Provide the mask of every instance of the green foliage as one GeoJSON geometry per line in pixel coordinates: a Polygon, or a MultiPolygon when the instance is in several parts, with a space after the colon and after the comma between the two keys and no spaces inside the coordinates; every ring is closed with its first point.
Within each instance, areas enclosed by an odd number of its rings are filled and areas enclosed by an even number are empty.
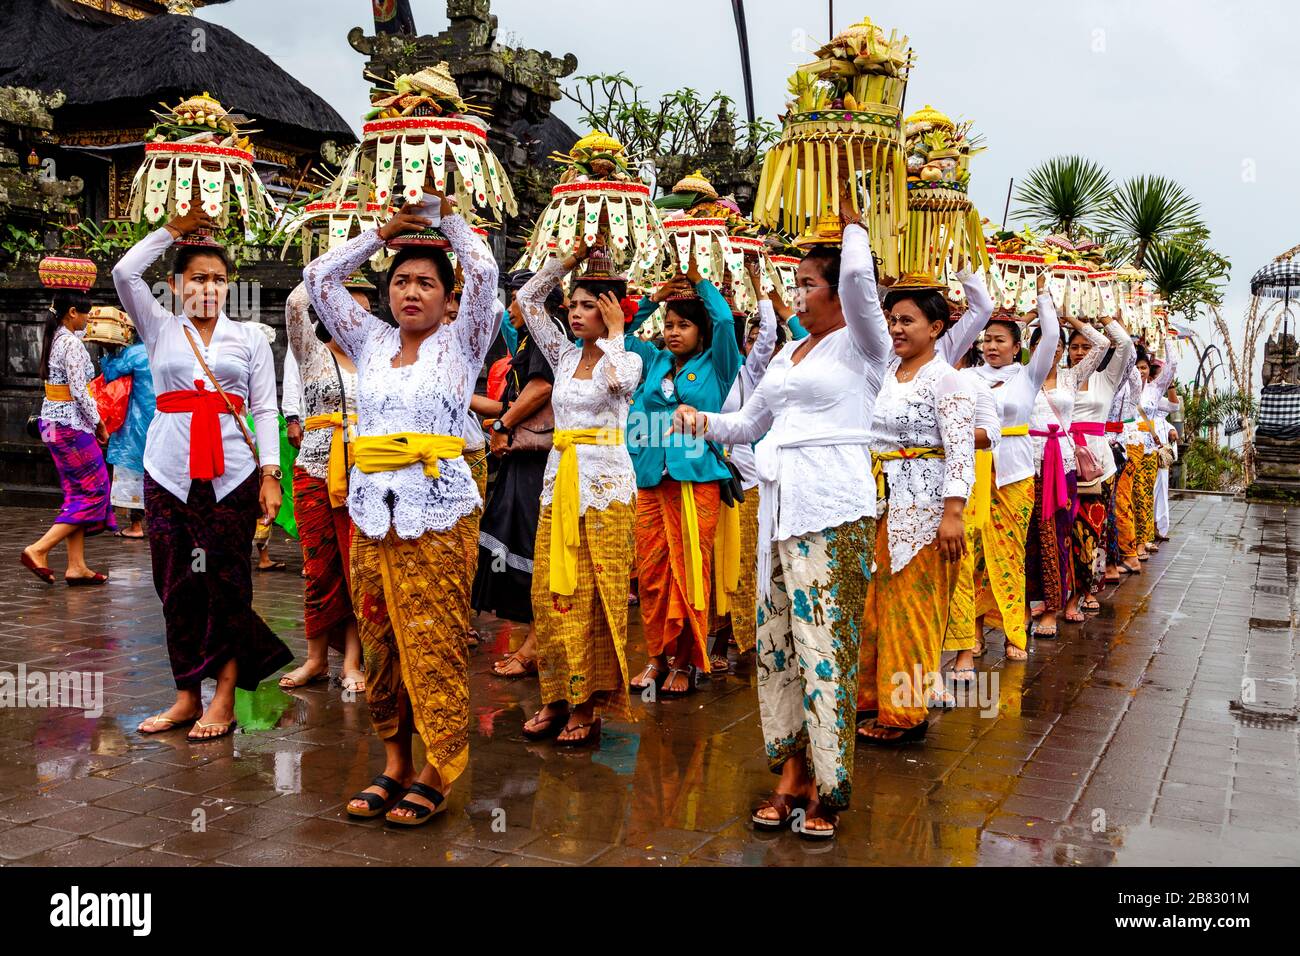
{"type": "Polygon", "coordinates": [[[1224,491],[1240,485],[1244,477],[1244,464],[1240,453],[1203,438],[1197,438],[1187,443],[1182,452],[1182,464],[1185,487],[1192,490],[1224,491]]]}
{"type": "Polygon", "coordinates": [[[1064,234],[1072,241],[1077,240],[1095,223],[1110,201],[1113,187],[1109,173],[1099,164],[1082,156],[1065,156],[1053,158],[1033,169],[1016,190],[1015,197],[1020,205],[1012,212],[1013,218],[1026,219],[1037,229],[1064,234]]]}
{"type": "Polygon", "coordinates": [[[4,228],[0,235],[0,249],[4,254],[4,258],[12,261],[14,265],[21,264],[25,256],[35,260],[44,255],[45,251],[42,235],[37,229],[24,229],[11,223],[4,223],[4,228]]]}
{"type": "Polygon", "coordinates": [[[1184,447],[1181,456],[1185,487],[1195,490],[1222,491],[1239,486],[1244,478],[1244,464],[1240,452],[1220,445],[1219,430],[1233,419],[1255,415],[1257,406],[1251,395],[1235,390],[1225,390],[1214,393],[1179,383],[1177,387],[1182,406],[1184,447]]]}
{"type": "Polygon", "coordinates": [[[1170,307],[1171,314],[1181,314],[1193,319],[1201,305],[1222,306],[1224,287],[1228,280],[1231,268],[1230,260],[1211,249],[1205,241],[1207,230],[1199,229],[1190,231],[1182,236],[1152,244],[1146,256],[1145,267],[1150,274],[1153,285],[1170,307]]]}
{"type": "Polygon", "coordinates": [[[1205,225],[1200,215],[1200,205],[1182,185],[1162,175],[1132,177],[1115,189],[1101,216],[1103,224],[1130,246],[1131,260],[1139,269],[1145,266],[1148,252],[1154,244],[1180,237],[1192,230],[1203,229],[1205,225]]]}
{"type": "Polygon", "coordinates": [[[89,256],[102,259],[115,258],[145,238],[152,228],[146,223],[133,223],[122,220],[111,220],[101,224],[83,220],[74,227],[64,229],[71,240],[77,241],[89,256]]]}
{"type": "Polygon", "coordinates": [[[1183,383],[1177,383],[1177,389],[1180,399],[1185,439],[1207,438],[1217,435],[1218,430],[1233,419],[1256,416],[1257,404],[1252,395],[1233,389],[1211,393],[1203,389],[1195,389],[1183,383]]]}

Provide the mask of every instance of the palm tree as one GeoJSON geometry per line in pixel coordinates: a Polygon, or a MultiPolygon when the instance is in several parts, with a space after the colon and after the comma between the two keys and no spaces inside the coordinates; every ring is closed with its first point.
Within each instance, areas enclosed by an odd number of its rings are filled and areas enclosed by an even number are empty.
{"type": "Polygon", "coordinates": [[[1169,305],[1171,311],[1194,319],[1197,309],[1202,305],[1219,306],[1222,301],[1222,284],[1226,281],[1230,268],[1229,261],[1198,240],[1177,238],[1150,244],[1145,256],[1145,267],[1157,292],[1169,305]]]}
{"type": "Polygon", "coordinates": [[[1013,212],[1014,219],[1029,219],[1033,226],[1062,234],[1074,242],[1083,230],[1093,225],[1110,201],[1113,187],[1109,173],[1099,164],[1082,156],[1063,156],[1050,159],[1032,170],[1016,191],[1015,198],[1020,205],[1013,212]]]}
{"type": "Polygon", "coordinates": [[[1205,229],[1198,203],[1179,183],[1161,176],[1154,175],[1131,178],[1121,185],[1114,193],[1102,216],[1102,222],[1132,251],[1132,264],[1140,269],[1145,266],[1148,251],[1153,244],[1193,230],[1205,229]]]}

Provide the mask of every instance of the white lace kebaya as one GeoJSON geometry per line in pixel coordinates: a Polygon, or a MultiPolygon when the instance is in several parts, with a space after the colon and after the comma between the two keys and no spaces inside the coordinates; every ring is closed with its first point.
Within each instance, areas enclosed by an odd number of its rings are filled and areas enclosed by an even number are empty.
{"type": "MultiPolygon", "coordinates": [[[[317,338],[307,311],[311,301],[305,285],[301,283],[290,293],[286,305],[286,323],[288,343],[300,373],[302,404],[299,411],[304,427],[311,416],[332,414],[340,411],[344,400],[340,390],[340,372],[349,415],[356,413],[357,374],[335,365],[334,357],[326,345],[317,338]]],[[[316,479],[325,480],[328,476],[328,465],[333,429],[305,429],[295,464],[316,479]]]]}
{"type": "Polygon", "coordinates": [[[882,462],[888,482],[889,501],[877,504],[880,514],[886,514],[891,573],[898,574],[918,552],[936,539],[946,498],[968,499],[974,482],[974,398],[955,371],[938,353],[907,382],[898,382],[896,376],[901,360],[896,357],[889,364],[875,404],[870,450],[883,454],[909,448],[944,448],[944,459],[911,458],[882,462]]]}
{"type": "MultiPolygon", "coordinates": [[[[1131,339],[1120,323],[1113,321],[1106,325],[1106,335],[1115,345],[1115,350],[1105,369],[1094,371],[1087,381],[1088,388],[1076,390],[1073,418],[1074,425],[1082,423],[1107,423],[1118,390],[1124,382],[1128,366],[1135,348],[1131,339]]],[[[1088,450],[1102,467],[1101,480],[1109,480],[1116,472],[1114,456],[1111,452],[1107,435],[1085,435],[1088,450]]]]}
{"type": "Polygon", "coordinates": [[[60,323],[55,331],[49,354],[49,373],[45,381],[51,384],[64,384],[69,387],[72,397],[71,401],[61,401],[44,398],[39,417],[44,421],[58,423],[80,431],[93,434],[100,420],[97,404],[88,391],[88,384],[95,376],[94,364],[82,340],[60,323]]]}
{"type": "Polygon", "coordinates": [[[1030,431],[1050,431],[1052,425],[1059,428],[1060,440],[1031,434],[1035,451],[1035,474],[1041,474],[1047,441],[1058,440],[1065,472],[1076,470],[1075,442],[1068,433],[1073,420],[1076,393],[1079,383],[1088,379],[1101,363],[1109,344],[1107,337],[1088,324],[1084,324],[1081,331],[1093,346],[1086,355],[1076,366],[1057,369],[1055,387],[1051,389],[1043,387],[1036,396],[1030,419],[1030,431]]]}
{"type": "MultiPolygon", "coordinates": [[[[489,251],[459,215],[444,215],[440,225],[464,272],[464,288],[456,321],[441,326],[421,342],[415,363],[398,369],[391,364],[401,351],[400,332],[359,306],[342,283],[383,245],[376,229],[369,230],[310,264],[303,274],[314,306],[335,340],[352,359],[358,371],[358,435],[381,436],[405,432],[462,436],[474,380],[497,330],[495,300],[498,266],[489,251]]],[[[402,539],[414,539],[429,531],[445,531],[483,504],[466,462],[460,457],[439,462],[440,478],[428,478],[419,462],[394,470],[367,474],[353,467],[348,509],[357,528],[369,538],[383,538],[391,526],[402,539]]]]}
{"type": "MultiPolygon", "coordinates": [[[[603,353],[588,380],[574,378],[583,353],[561,332],[543,306],[548,295],[566,273],[562,259],[552,258],[518,293],[519,306],[532,337],[532,345],[540,349],[555,373],[551,402],[557,431],[597,428],[625,431],[631,397],[639,384],[643,366],[640,356],[624,349],[622,335],[597,339],[595,344],[603,353]]],[[[616,502],[631,504],[636,498],[635,474],[625,441],[614,445],[576,444],[579,478],[579,515],[591,508],[603,510],[616,502]]],[[[552,447],[542,481],[541,502],[544,507],[552,503],[554,484],[561,453],[552,447]]]]}
{"type": "MultiPolygon", "coordinates": [[[[760,320],[759,333],[736,378],[721,409],[721,413],[730,413],[740,410],[756,389],[763,377],[775,351],[777,317],[770,299],[762,298],[757,306],[760,320]]],[[[734,464],[741,476],[743,490],[755,489],[758,483],[757,468],[751,443],[741,442],[726,446],[729,459],[734,464]]]]}
{"type": "Polygon", "coordinates": [[[770,596],[772,543],[798,536],[828,530],[876,512],[875,487],[870,468],[868,417],[892,348],[875,283],[868,234],[863,227],[851,223],[844,231],[839,294],[847,326],[822,337],[795,365],[791,358],[805,340],[788,342],[769,364],[760,384],[738,412],[706,415],[705,438],[729,444],[758,441],[755,451],[759,488],[758,588],[762,598],[770,596]]]}

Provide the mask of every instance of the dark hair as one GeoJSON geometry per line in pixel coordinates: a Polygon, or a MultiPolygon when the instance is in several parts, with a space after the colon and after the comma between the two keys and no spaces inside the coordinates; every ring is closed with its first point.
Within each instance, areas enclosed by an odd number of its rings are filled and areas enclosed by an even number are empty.
{"type": "Polygon", "coordinates": [[[408,245],[401,248],[395,256],[388,270],[388,282],[389,286],[400,268],[411,261],[426,260],[433,263],[439,280],[448,296],[453,294],[455,283],[454,268],[445,251],[439,248],[427,246],[408,245]]]}
{"type": "Polygon", "coordinates": [[[1151,362],[1147,349],[1143,343],[1137,342],[1135,345],[1135,364],[1146,361],[1149,367],[1151,362]]]}
{"type": "Polygon", "coordinates": [[[708,351],[712,343],[713,322],[702,300],[697,298],[685,298],[666,301],[667,310],[696,326],[699,331],[700,351],[708,351]]]}
{"type": "MultiPolygon", "coordinates": [[[[750,329],[761,327],[761,316],[752,316],[744,323],[736,322],[736,332],[737,344],[743,354],[744,351],[744,342],[748,335],[750,329]]],[[[778,351],[785,344],[787,337],[787,331],[784,323],[778,320],[775,325],[776,342],[775,346],[778,351]]]]}
{"type": "Polygon", "coordinates": [[[613,293],[617,299],[621,300],[627,295],[627,281],[622,279],[607,279],[579,278],[573,283],[572,291],[585,290],[598,300],[602,294],[608,292],[613,293]]]}
{"type": "Polygon", "coordinates": [[[885,311],[891,311],[899,302],[908,301],[913,303],[929,323],[940,322],[944,326],[940,336],[946,332],[950,324],[950,311],[944,295],[938,289],[904,289],[890,291],[884,301],[885,311]]]}
{"type": "Polygon", "coordinates": [[[1022,335],[1022,330],[1020,324],[1012,319],[1000,318],[994,318],[988,322],[986,328],[996,325],[1005,328],[1009,333],[1014,344],[1020,346],[1022,335]]]}
{"type": "MultiPolygon", "coordinates": [[[[1030,343],[1030,349],[1036,348],[1042,337],[1042,331],[1041,326],[1035,328],[1031,336],[1030,343]]],[[[1064,330],[1061,330],[1058,335],[1058,347],[1066,347],[1067,341],[1064,330]]]]}
{"type": "Polygon", "coordinates": [[[841,267],[841,248],[836,245],[816,245],[804,257],[803,261],[813,263],[827,283],[836,298],[839,294],[839,286],[841,267]]]}
{"type": "Polygon", "coordinates": [[[70,289],[59,289],[54,293],[53,301],[44,318],[40,374],[43,381],[49,378],[49,361],[53,340],[58,327],[71,309],[82,313],[89,312],[92,306],[90,296],[82,291],[70,289]]]}
{"type": "Polygon", "coordinates": [[[173,251],[168,275],[175,276],[184,274],[194,259],[203,256],[211,256],[220,260],[229,274],[233,268],[230,256],[226,249],[218,244],[200,244],[178,243],[173,246],[173,251]]]}

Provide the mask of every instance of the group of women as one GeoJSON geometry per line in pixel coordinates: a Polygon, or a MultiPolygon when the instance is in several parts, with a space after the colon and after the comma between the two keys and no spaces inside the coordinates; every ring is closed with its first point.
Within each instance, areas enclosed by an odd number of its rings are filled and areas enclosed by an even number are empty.
{"type": "MultiPolygon", "coordinates": [[[[742,654],[753,646],[764,747],[777,787],[753,812],[753,825],[827,840],[851,797],[853,745],[895,746],[925,738],[931,708],[953,702],[947,687],[973,682],[987,624],[1005,632],[1008,660],[1025,659],[1030,618],[1042,640],[1097,607],[1098,592],[1158,548],[1155,505],[1174,362],[1159,367],[1116,318],[1101,332],[1072,317],[1066,339],[1050,296],[1040,293],[1027,362],[1021,362],[1026,317],[996,314],[980,278],[961,275],[968,307],[954,321],[944,292],[930,287],[880,289],[865,223],[845,212],[842,246],[815,246],[799,264],[792,310],[774,291],[749,322],[692,263],[634,306],[601,247],[582,244],[517,282],[509,313],[530,355],[510,362],[515,387],[492,399],[474,390],[498,329],[497,266],[489,250],[444,197],[439,228],[456,259],[425,239],[432,222],[411,206],[312,263],[288,304],[289,344],[301,371],[306,421],[294,482],[305,559],[308,660],[281,681],[294,688],[328,673],[327,647],[343,651],[345,687],[364,696],[386,756],[382,773],[347,805],[348,813],[415,827],[439,813],[469,760],[469,654],[472,607],[521,603],[500,574],[527,581],[532,650],[497,666],[508,677],[536,666],[541,706],[522,725],[525,737],[571,748],[598,744],[603,718],[630,719],[634,692],[647,701],[693,693],[700,678],[727,664],[714,618],[726,620],[742,654]],[[380,319],[349,278],[387,243],[397,247],[387,274],[388,319],[380,319]],[[629,681],[629,580],[636,579],[648,663],[629,681]],[[490,450],[503,461],[484,513],[482,430],[471,411],[489,418],[490,450]],[[547,401],[554,419],[546,452],[519,437],[547,401]],[[635,333],[662,306],[663,336],[652,341],[635,333]],[[508,469],[528,455],[543,463],[537,476],[508,469]],[[943,651],[957,651],[950,678],[939,675],[943,651]],[[533,524],[502,524],[493,506],[533,524]],[[417,768],[411,743],[420,735],[426,762],[417,768]]],[[[266,340],[223,314],[229,264],[220,248],[191,241],[212,223],[194,211],[145,238],[113,270],[120,297],[134,317],[161,392],[145,455],[145,501],[155,574],[178,692],[174,705],[139,725],[146,735],[193,722],[193,740],[232,732],[234,687],[251,687],[290,663],[289,651],[252,610],[249,541],[257,517],[275,515],[280,497],[274,373],[266,340]],[[175,315],[154,302],[142,273],[180,238],[169,272],[183,308],[175,315]],[[204,709],[197,691],[203,678],[217,679],[217,693],[204,709]],[[246,405],[256,438],[241,428],[246,405]]],[[[54,350],[47,379],[53,387],[78,378],[73,349],[54,350]]]]}

